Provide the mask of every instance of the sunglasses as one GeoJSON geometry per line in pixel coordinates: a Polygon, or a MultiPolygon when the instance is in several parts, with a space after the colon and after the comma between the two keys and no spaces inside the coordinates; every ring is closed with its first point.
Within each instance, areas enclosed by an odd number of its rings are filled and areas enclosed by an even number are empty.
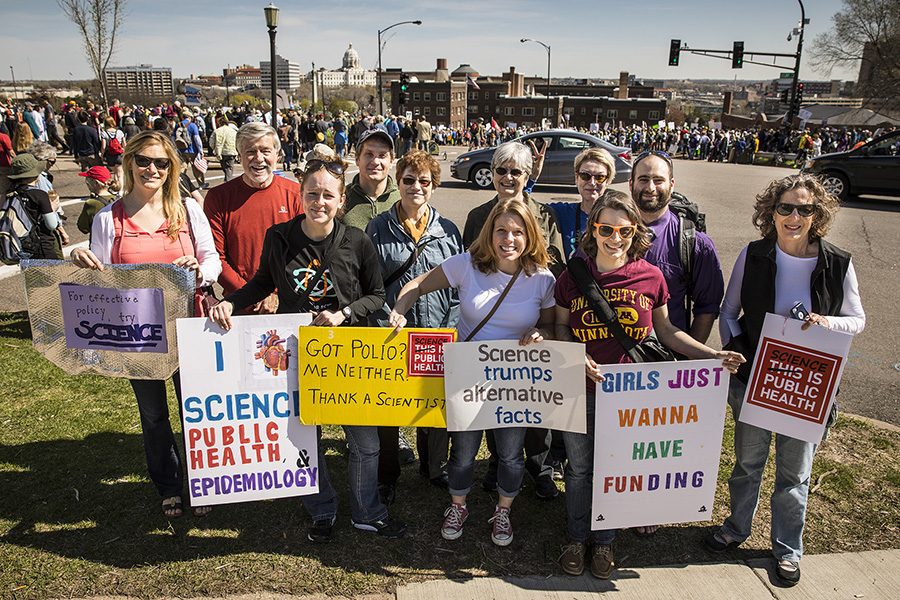
{"type": "Polygon", "coordinates": [[[594,227],[600,236],[606,238],[612,236],[615,231],[623,239],[631,239],[635,234],[637,229],[634,225],[624,226],[614,226],[597,223],[593,223],[594,227]]]}
{"type": "Polygon", "coordinates": [[[782,216],[789,216],[796,210],[800,217],[808,218],[814,215],[817,209],[817,204],[793,204],[780,202],[775,205],[775,211],[782,216]]]}
{"type": "Polygon", "coordinates": [[[495,167],[494,171],[499,175],[502,176],[506,175],[508,173],[514,177],[518,177],[524,174],[524,171],[520,170],[521,169],[515,168],[509,169],[505,167],[495,167]]]}
{"type": "Polygon", "coordinates": [[[406,186],[413,186],[418,182],[420,186],[424,189],[429,187],[433,183],[431,179],[418,179],[414,177],[410,176],[406,176],[401,178],[401,182],[406,186]]]}
{"type": "Polygon", "coordinates": [[[158,170],[167,170],[171,163],[170,158],[152,158],[137,154],[134,154],[134,162],[141,168],[148,168],[152,163],[156,168],[158,170]]]}
{"type": "Polygon", "coordinates": [[[305,172],[307,175],[315,171],[323,168],[330,173],[338,178],[342,178],[345,172],[343,163],[335,161],[334,162],[315,159],[307,162],[305,172]]]}
{"type": "Polygon", "coordinates": [[[607,181],[609,177],[607,174],[592,174],[586,171],[582,171],[577,173],[578,176],[582,181],[587,182],[594,180],[598,186],[607,181]]]}

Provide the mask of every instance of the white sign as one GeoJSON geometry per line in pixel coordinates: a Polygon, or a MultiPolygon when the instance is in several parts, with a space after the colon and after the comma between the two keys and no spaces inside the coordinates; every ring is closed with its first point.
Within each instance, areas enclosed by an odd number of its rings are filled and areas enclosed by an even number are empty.
{"type": "Polygon", "coordinates": [[[812,443],[820,443],[849,351],[853,336],[847,333],[834,331],[814,325],[802,332],[802,321],[768,313],[765,320],[740,414],[740,421],[774,432],[812,443]]]}
{"type": "Polygon", "coordinates": [[[444,375],[448,431],[465,431],[529,426],[581,433],[586,433],[584,350],[583,344],[551,341],[522,346],[516,341],[483,341],[444,344],[444,375]]]}
{"type": "Polygon", "coordinates": [[[605,382],[597,385],[595,420],[594,482],[592,510],[592,529],[598,530],[671,523],[705,521],[711,519],[716,488],[729,378],[729,374],[718,360],[704,360],[638,364],[603,365],[605,382]]]}
{"type": "Polygon", "coordinates": [[[188,484],[192,505],[201,506],[289,497],[315,493],[318,489],[318,474],[316,428],[302,425],[299,419],[297,352],[298,327],[311,323],[309,314],[276,315],[232,317],[233,328],[226,333],[208,319],[177,319],[177,329],[188,484]]]}

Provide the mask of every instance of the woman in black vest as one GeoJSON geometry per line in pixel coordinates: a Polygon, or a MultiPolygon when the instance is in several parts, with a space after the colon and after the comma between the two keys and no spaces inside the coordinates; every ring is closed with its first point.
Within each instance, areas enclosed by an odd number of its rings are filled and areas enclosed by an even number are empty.
{"type": "MultiPolygon", "coordinates": [[[[723,344],[727,344],[742,331],[746,331],[750,348],[757,348],[766,312],[789,316],[792,307],[799,301],[811,311],[803,328],[815,325],[855,334],[864,330],[865,316],[860,301],[857,279],[849,254],[824,240],[838,209],[838,200],[826,191],[818,180],[806,174],[797,174],[771,183],[757,198],[753,222],[764,238],[749,244],[740,254],[733,269],[720,315],[720,331],[723,344]]],[[[799,566],[811,468],[817,445],[775,433],[775,488],[771,500],[771,538],[777,578],[785,587],[795,585],[800,579],[799,566]]],[[[729,483],[731,498],[731,514],[719,530],[703,539],[708,549],[719,554],[749,538],[752,520],[757,508],[762,475],[768,458],[772,432],[738,421],[746,386],[739,374],[731,379],[729,399],[736,424],[734,438],[736,461],[729,483]]]]}

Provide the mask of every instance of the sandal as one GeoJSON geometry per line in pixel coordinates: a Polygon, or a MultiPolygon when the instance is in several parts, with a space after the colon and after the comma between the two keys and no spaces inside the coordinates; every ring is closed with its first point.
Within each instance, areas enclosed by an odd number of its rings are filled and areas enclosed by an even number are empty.
{"type": "Polygon", "coordinates": [[[212,508],[211,506],[198,506],[193,508],[193,513],[195,517],[205,517],[211,512],[212,508]]]}
{"type": "Polygon", "coordinates": [[[656,534],[660,527],[659,525],[654,525],[652,526],[642,526],[634,528],[635,534],[641,537],[650,537],[656,534]]]}
{"type": "Polygon", "coordinates": [[[183,512],[183,504],[180,496],[172,496],[164,499],[162,502],[162,510],[165,516],[169,518],[176,518],[182,516],[183,512]]]}
{"type": "Polygon", "coordinates": [[[776,561],[776,567],[775,572],[776,578],[780,584],[786,587],[791,587],[797,584],[800,579],[800,572],[799,563],[785,559],[781,559],[776,561]]]}
{"type": "Polygon", "coordinates": [[[739,545],[739,542],[726,537],[719,532],[714,532],[707,535],[703,540],[704,547],[711,552],[718,554],[725,552],[731,548],[739,545]]]}

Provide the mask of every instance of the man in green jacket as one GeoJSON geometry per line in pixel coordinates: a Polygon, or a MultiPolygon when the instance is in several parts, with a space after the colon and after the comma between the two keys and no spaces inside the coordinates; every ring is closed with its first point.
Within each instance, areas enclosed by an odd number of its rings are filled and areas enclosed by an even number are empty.
{"type": "Polygon", "coordinates": [[[346,225],[365,230],[369,222],[377,215],[388,210],[401,198],[396,184],[389,174],[394,162],[393,142],[386,132],[376,129],[370,129],[362,134],[356,144],[355,161],[360,170],[346,190],[346,200],[342,220],[346,225]]]}

